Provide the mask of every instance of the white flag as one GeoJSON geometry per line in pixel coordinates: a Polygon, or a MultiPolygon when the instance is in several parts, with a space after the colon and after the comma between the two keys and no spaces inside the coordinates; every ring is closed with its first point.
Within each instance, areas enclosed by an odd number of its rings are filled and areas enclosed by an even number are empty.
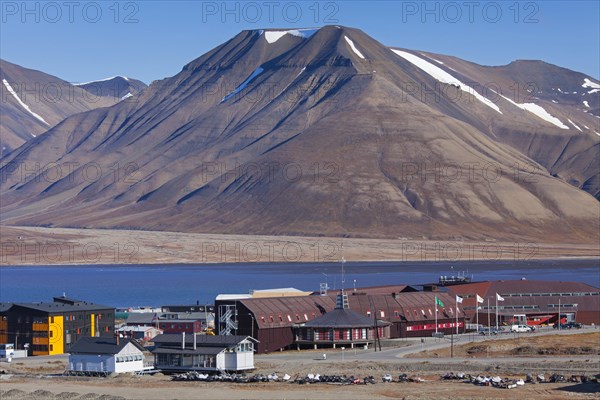
{"type": "Polygon", "coordinates": [[[502,297],[497,293],[496,292],[496,297],[497,301],[503,301],[506,300],[502,297]]]}
{"type": "Polygon", "coordinates": [[[477,301],[477,303],[484,303],[484,298],[483,298],[478,295],[476,295],[477,301]]]}
{"type": "Polygon", "coordinates": [[[456,301],[457,303],[461,303],[462,305],[463,301],[463,298],[457,295],[456,297],[456,301]]]}

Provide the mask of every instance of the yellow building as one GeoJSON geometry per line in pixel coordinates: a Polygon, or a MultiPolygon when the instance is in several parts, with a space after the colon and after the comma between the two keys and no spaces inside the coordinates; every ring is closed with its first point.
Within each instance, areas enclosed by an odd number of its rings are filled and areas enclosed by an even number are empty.
{"type": "Polygon", "coordinates": [[[27,349],[29,355],[51,355],[65,353],[79,338],[99,336],[114,337],[114,324],[115,308],[78,300],[71,299],[64,297],[54,297],[53,302],[25,303],[0,303],[0,343],[15,343],[15,349],[27,349]]]}

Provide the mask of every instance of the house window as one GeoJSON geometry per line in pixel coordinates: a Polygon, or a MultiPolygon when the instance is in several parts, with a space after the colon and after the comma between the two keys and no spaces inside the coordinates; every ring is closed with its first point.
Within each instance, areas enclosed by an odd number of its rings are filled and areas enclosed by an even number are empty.
{"type": "Polygon", "coordinates": [[[292,319],[290,315],[287,315],[287,318],[289,322],[292,322],[292,319]]]}
{"type": "Polygon", "coordinates": [[[274,323],[274,319],[273,316],[269,316],[271,324],[273,321],[274,323]]]}
{"type": "Polygon", "coordinates": [[[49,337],[53,337],[53,332],[51,329],[49,332],[49,337]]]}
{"type": "Polygon", "coordinates": [[[400,311],[396,310],[394,312],[394,317],[398,318],[399,316],[399,312],[400,311]]]}
{"type": "Polygon", "coordinates": [[[279,317],[280,322],[283,322],[283,318],[280,314],[279,317]]]}
{"type": "Polygon", "coordinates": [[[260,317],[262,322],[265,322],[265,318],[266,317],[262,316],[260,317]]]}
{"type": "Polygon", "coordinates": [[[304,318],[307,322],[308,321],[308,317],[306,313],[304,314],[304,318]]]}
{"type": "Polygon", "coordinates": [[[50,317],[50,323],[53,324],[54,322],[54,317],[52,317],[54,316],[50,317]]]}
{"type": "Polygon", "coordinates": [[[49,351],[53,351],[53,344],[50,344],[49,347],[49,351]]]}
{"type": "Polygon", "coordinates": [[[296,320],[299,321],[300,320],[300,316],[298,314],[294,315],[296,316],[296,320]]]}
{"type": "Polygon", "coordinates": [[[366,314],[369,318],[371,316],[371,312],[369,311],[367,311],[366,314]]]}
{"type": "Polygon", "coordinates": [[[380,316],[381,318],[385,318],[385,311],[381,310],[380,311],[380,316]]]}

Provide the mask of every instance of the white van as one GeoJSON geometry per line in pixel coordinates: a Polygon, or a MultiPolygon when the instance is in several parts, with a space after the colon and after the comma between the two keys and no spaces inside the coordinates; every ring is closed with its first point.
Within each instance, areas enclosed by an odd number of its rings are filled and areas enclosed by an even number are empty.
{"type": "Polygon", "coordinates": [[[513,332],[519,333],[532,332],[533,330],[533,328],[527,325],[512,325],[510,331],[513,332]]]}

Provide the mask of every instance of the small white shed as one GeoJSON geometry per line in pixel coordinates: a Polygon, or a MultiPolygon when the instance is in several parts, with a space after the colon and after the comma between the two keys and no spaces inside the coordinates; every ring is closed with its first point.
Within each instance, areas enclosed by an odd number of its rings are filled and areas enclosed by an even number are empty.
{"type": "Polygon", "coordinates": [[[69,373],[97,374],[124,373],[134,373],[144,371],[145,362],[144,349],[136,340],[114,338],[98,337],[83,337],[76,342],[70,349],[69,362],[69,373]]]}

